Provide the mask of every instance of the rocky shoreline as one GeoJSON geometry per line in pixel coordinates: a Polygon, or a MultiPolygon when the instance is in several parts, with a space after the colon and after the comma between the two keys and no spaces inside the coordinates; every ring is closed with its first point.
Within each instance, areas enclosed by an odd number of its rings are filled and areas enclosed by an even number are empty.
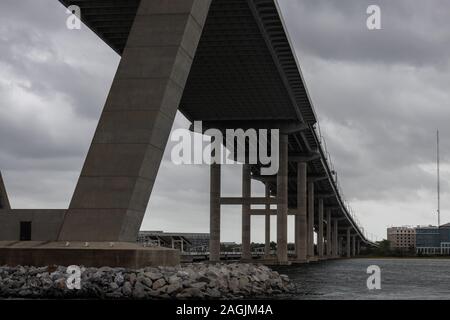
{"type": "Polygon", "coordinates": [[[76,298],[91,299],[228,299],[263,298],[277,295],[295,293],[295,287],[288,277],[261,265],[243,264],[191,264],[172,267],[147,268],[136,270],[106,267],[98,268],[81,268],[80,289],[68,289],[67,281],[71,275],[67,271],[66,267],[57,266],[49,267],[0,267],[0,298],[19,298],[72,299],[76,298]]]}

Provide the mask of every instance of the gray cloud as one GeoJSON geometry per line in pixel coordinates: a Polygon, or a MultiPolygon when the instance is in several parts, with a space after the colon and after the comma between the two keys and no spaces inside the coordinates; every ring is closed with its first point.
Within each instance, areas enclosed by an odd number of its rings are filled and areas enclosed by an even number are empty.
{"type": "Polygon", "coordinates": [[[367,0],[358,1],[354,0],[343,0],[339,1],[325,0],[311,1],[280,1],[290,22],[290,27],[295,36],[302,44],[302,52],[310,54],[327,60],[368,63],[394,64],[406,64],[415,66],[432,65],[446,65],[448,61],[448,50],[450,43],[450,32],[447,14],[450,8],[450,3],[444,0],[418,1],[399,0],[401,1],[382,0],[374,2],[367,0]],[[370,33],[366,27],[366,10],[368,6],[374,4],[380,5],[382,20],[382,30],[370,33]]]}

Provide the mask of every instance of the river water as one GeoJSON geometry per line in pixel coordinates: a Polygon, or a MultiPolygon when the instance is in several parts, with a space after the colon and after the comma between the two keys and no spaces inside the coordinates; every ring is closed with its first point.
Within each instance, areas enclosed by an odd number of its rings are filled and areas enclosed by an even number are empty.
{"type": "Polygon", "coordinates": [[[289,276],[299,287],[299,293],[289,299],[328,299],[333,300],[342,299],[346,300],[365,299],[450,299],[450,259],[348,259],[342,260],[325,261],[307,265],[295,266],[277,267],[276,270],[289,276]],[[367,285],[368,276],[367,269],[371,264],[379,267],[381,271],[381,290],[368,290],[367,285]]]}

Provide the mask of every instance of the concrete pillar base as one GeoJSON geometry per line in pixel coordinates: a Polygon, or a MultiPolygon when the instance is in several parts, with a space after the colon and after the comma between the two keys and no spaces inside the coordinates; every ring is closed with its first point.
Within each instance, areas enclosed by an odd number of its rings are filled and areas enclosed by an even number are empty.
{"type": "Polygon", "coordinates": [[[159,247],[144,247],[135,243],[121,242],[67,242],[9,241],[0,242],[0,265],[16,266],[20,265],[41,266],[59,265],[63,266],[78,265],[88,267],[104,267],[102,266],[132,268],[137,269],[149,266],[155,267],[160,266],[177,266],[180,262],[180,255],[178,250],[159,247]]]}

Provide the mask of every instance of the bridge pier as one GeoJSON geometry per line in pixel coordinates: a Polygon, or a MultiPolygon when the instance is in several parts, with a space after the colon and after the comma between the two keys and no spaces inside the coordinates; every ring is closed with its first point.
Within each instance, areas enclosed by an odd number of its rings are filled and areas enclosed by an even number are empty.
{"type": "Polygon", "coordinates": [[[360,255],[360,240],[358,240],[357,243],[357,255],[360,255]]]}
{"type": "Polygon", "coordinates": [[[308,258],[313,258],[314,256],[314,211],[315,207],[314,204],[314,182],[312,181],[308,181],[308,229],[307,233],[308,237],[308,251],[307,249],[308,258]]]}
{"type": "Polygon", "coordinates": [[[351,256],[351,227],[348,227],[346,231],[346,254],[347,258],[350,258],[351,256]]]}
{"type": "Polygon", "coordinates": [[[209,256],[211,262],[220,262],[220,232],[221,222],[220,224],[221,216],[221,165],[213,163],[210,168],[210,239],[209,244],[210,258],[209,256]]]}
{"type": "Polygon", "coordinates": [[[308,233],[307,216],[307,163],[303,162],[299,162],[297,165],[297,211],[295,217],[295,242],[296,258],[297,262],[306,262],[307,260],[308,233]]]}
{"type": "Polygon", "coordinates": [[[326,221],[327,225],[326,230],[326,254],[327,258],[331,258],[332,256],[332,240],[331,236],[332,232],[331,231],[332,227],[331,216],[331,210],[329,207],[326,211],[326,221]]]}
{"type": "MultiPolygon", "coordinates": [[[[251,204],[248,202],[243,202],[242,205],[242,260],[251,260],[251,226],[251,218],[250,214],[251,204]]],[[[244,164],[242,170],[242,198],[251,198],[251,168],[249,164],[244,164]]]]}
{"type": "Polygon", "coordinates": [[[323,198],[319,198],[318,218],[318,228],[317,243],[318,253],[319,259],[323,259],[324,255],[324,245],[323,228],[324,202],[323,198]]]}
{"type": "MultiPolygon", "coordinates": [[[[271,236],[270,238],[271,223],[270,204],[267,203],[265,206],[266,211],[265,218],[265,255],[267,259],[268,257],[269,259],[271,250],[270,248],[271,236]]],[[[270,190],[269,185],[267,182],[265,185],[265,197],[268,198],[270,197],[270,190]]]]}
{"type": "Polygon", "coordinates": [[[338,226],[338,219],[334,218],[336,219],[333,219],[334,223],[333,224],[333,246],[332,244],[333,251],[332,249],[332,254],[334,257],[338,257],[339,255],[339,245],[338,226]]]}
{"type": "Polygon", "coordinates": [[[287,238],[287,226],[288,204],[288,136],[284,134],[281,134],[279,144],[279,170],[277,176],[277,258],[279,264],[288,264],[287,238]]]}
{"type": "MultiPolygon", "coordinates": [[[[210,1],[186,1],[187,6],[178,1],[172,8],[162,2],[142,0],[136,9],[140,14],[135,16],[122,52],[122,57],[116,72],[106,101],[69,206],[59,230],[58,241],[121,242],[135,242],[144,216],[176,114],[184,92],[209,9],[210,1]],[[177,19],[172,18],[174,7],[177,11],[177,19]]],[[[80,5],[86,6],[86,1],[79,1],[80,5]]]]}
{"type": "Polygon", "coordinates": [[[352,238],[352,256],[356,256],[356,235],[353,235],[352,238]]]}

